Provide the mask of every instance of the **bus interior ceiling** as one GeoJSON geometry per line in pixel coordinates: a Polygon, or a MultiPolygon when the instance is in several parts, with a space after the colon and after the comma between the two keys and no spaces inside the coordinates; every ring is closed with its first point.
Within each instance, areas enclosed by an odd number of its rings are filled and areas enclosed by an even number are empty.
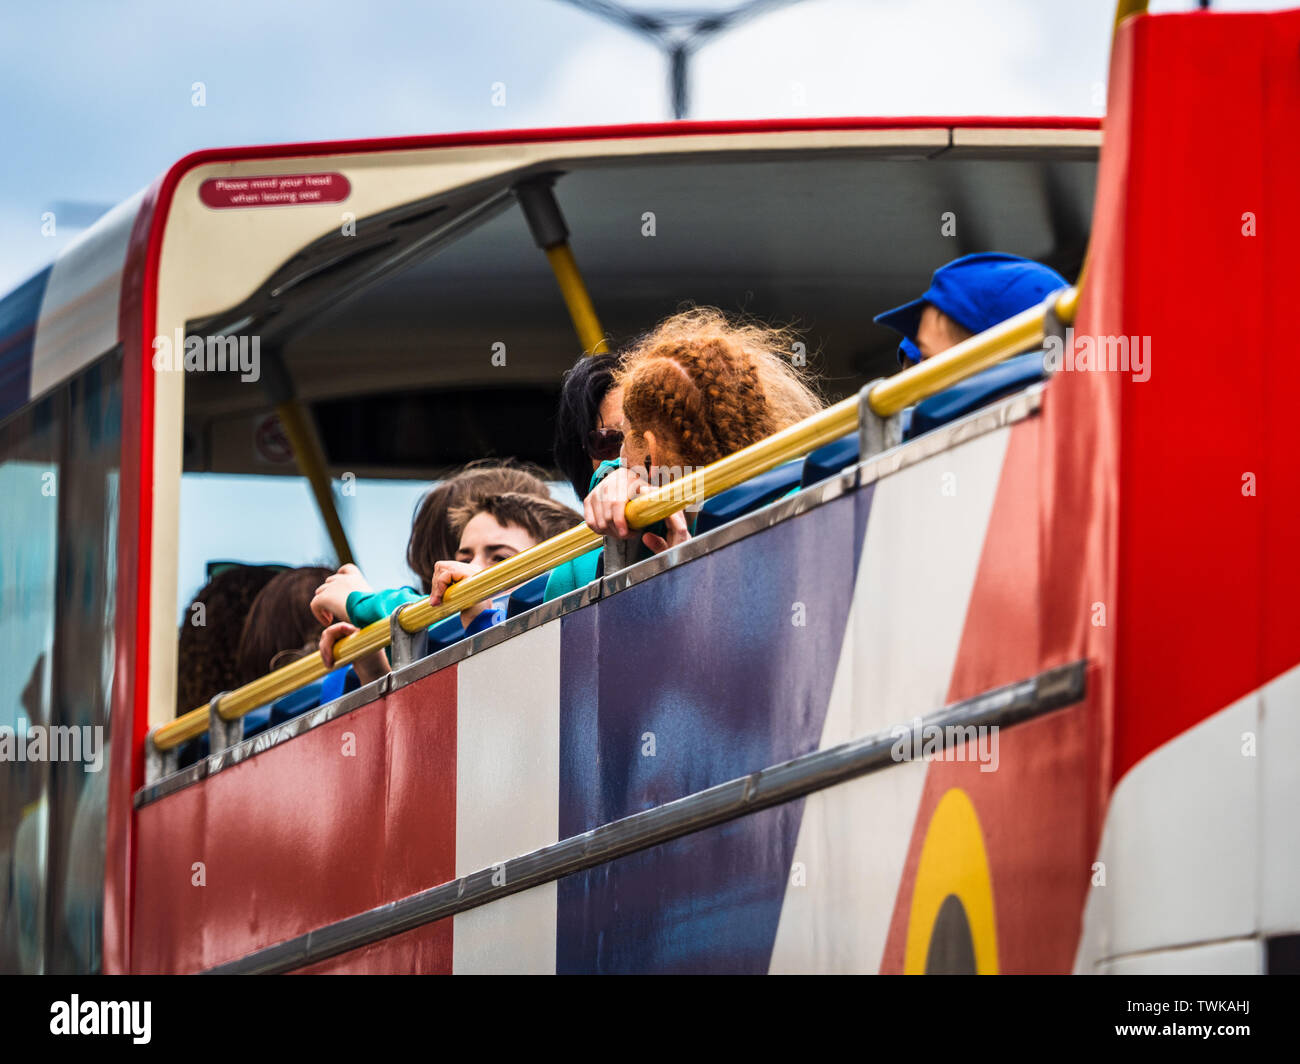
{"type": "MultiPolygon", "coordinates": [[[[1089,233],[1097,149],[1044,146],[1019,150],[953,149],[933,157],[864,151],[586,160],[548,168],[579,266],[613,351],[686,304],[710,305],[803,330],[810,366],[828,399],[837,399],[896,369],[896,335],[872,322],[872,315],[919,295],[936,267],[960,254],[993,249],[1038,258],[1075,280],[1089,233]]],[[[187,325],[191,334],[241,327],[280,354],[296,394],[314,413],[330,471],[382,477],[430,478],[475,458],[512,455],[548,467],[559,380],[581,351],[550,268],[509,188],[532,173],[516,173],[476,188],[460,189],[356,223],[356,236],[329,233],[295,256],[238,308],[187,325]]],[[[274,407],[266,389],[226,372],[186,376],[186,472],[294,473],[293,463],[260,460],[252,439],[274,407]]]]}

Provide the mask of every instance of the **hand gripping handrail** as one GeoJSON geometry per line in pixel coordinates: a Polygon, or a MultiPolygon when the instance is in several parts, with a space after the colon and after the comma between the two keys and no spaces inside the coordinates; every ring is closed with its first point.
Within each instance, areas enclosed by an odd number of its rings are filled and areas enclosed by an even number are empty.
{"type": "MultiPolygon", "coordinates": [[[[691,474],[628,502],[625,512],[629,527],[642,528],[847,434],[858,428],[860,400],[854,395],[802,421],[691,474]]],[[[986,368],[1043,342],[1048,314],[1053,312],[1065,324],[1073,321],[1078,291],[1072,287],[988,330],[873,386],[867,402],[877,416],[887,417],[986,368]]],[[[403,629],[412,633],[538,576],[599,546],[604,539],[585,525],[579,525],[452,586],[438,605],[424,598],[401,607],[398,619],[403,629]]],[[[328,671],[319,655],[310,655],[222,696],[215,704],[220,718],[231,721],[324,676],[328,671]]],[[[346,665],[391,644],[391,627],[387,618],[369,625],[335,645],[335,667],[346,665]]],[[[168,751],[208,730],[211,709],[206,704],[154,730],[149,738],[157,751],[168,751]]]]}

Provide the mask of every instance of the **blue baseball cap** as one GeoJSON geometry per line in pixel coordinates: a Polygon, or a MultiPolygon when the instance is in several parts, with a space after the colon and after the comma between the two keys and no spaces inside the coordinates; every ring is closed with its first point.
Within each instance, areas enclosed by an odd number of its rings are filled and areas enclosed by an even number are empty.
{"type": "Polygon", "coordinates": [[[979,333],[1023,311],[1041,303],[1052,293],[1068,286],[1068,282],[1056,271],[1040,263],[1010,254],[991,252],[966,255],[941,266],[933,275],[929,289],[919,298],[875,317],[875,321],[904,335],[898,354],[901,365],[914,364],[922,360],[915,341],[923,308],[928,303],[973,333],[979,333]]]}

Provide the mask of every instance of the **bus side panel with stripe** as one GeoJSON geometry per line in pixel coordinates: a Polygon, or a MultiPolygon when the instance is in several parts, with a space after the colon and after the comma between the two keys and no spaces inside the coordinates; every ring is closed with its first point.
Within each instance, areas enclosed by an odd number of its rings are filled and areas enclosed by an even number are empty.
{"type": "MultiPolygon", "coordinates": [[[[834,695],[864,708],[846,726],[856,734],[941,705],[1010,430],[999,429],[866,488],[768,528],[515,638],[141,808],[140,968],[195,971],[233,958],[415,890],[414,881],[384,883],[377,870],[398,851],[398,839],[384,839],[383,778],[435,790],[450,772],[456,780],[456,802],[424,802],[425,825],[456,823],[456,875],[832,743],[848,736],[825,728],[834,695]],[[454,690],[456,763],[421,776],[412,768],[420,747],[384,740],[394,700],[444,716],[454,690]],[[193,920],[169,889],[191,866],[174,867],[179,854],[220,856],[218,864],[202,895],[206,933],[198,943],[180,926],[193,920]],[[472,675],[519,679],[513,705],[497,697],[472,675]],[[191,805],[217,784],[222,801],[177,816],[168,807],[191,805]],[[945,497],[942,476],[952,469],[962,478],[963,493],[945,497]],[[363,786],[369,796],[338,811],[338,795],[363,786]],[[356,738],[356,758],[339,755],[348,732],[356,738]],[[249,908],[250,889],[259,898],[256,917],[249,908]],[[842,571],[845,581],[818,579],[842,571]]],[[[767,970],[799,828],[799,802],[618,860],[551,888],[550,917],[537,907],[545,887],[455,917],[478,945],[472,954],[455,945],[456,970],[480,970],[482,956],[509,956],[509,945],[540,921],[551,921],[551,970],[767,970]],[[524,923],[491,918],[513,907],[529,911],[524,923]]],[[[882,824],[884,835],[907,839],[911,818],[882,824]]],[[[548,967],[539,941],[528,954],[531,971],[548,967]]],[[[365,966],[377,963],[374,947],[357,953],[365,966]]],[[[876,919],[888,919],[892,890],[876,919]]],[[[421,939],[412,932],[396,950],[421,939]]]]}
{"type": "MultiPolygon", "coordinates": [[[[564,620],[561,803],[561,835],[570,836],[817,749],[849,610],[859,546],[873,494],[871,488],[833,501],[808,518],[787,521],[733,548],[704,556],[564,620]]],[[[766,971],[803,803],[794,802],[564,880],[559,893],[559,971],[766,971]]]]}

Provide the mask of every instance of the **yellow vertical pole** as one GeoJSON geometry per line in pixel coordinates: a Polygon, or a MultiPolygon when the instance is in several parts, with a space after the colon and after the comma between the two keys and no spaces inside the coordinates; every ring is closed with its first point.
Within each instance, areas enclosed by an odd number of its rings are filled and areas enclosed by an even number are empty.
{"type": "Polygon", "coordinates": [[[603,353],[609,349],[593,305],[568,242],[554,245],[545,250],[585,354],[603,353]]]}
{"type": "Polygon", "coordinates": [[[275,409],[291,445],[296,464],[309,483],[319,511],[341,565],[354,561],[347,537],[337,510],[320,443],[305,410],[296,398],[276,403],[275,409]]]}
{"type": "Polygon", "coordinates": [[[552,189],[554,176],[548,175],[516,186],[515,192],[536,243],[546,254],[585,354],[605,353],[608,347],[592,302],[568,242],[568,231],[552,189]]]}
{"type": "Polygon", "coordinates": [[[337,510],[322,447],[309,412],[297,398],[293,381],[277,344],[262,344],[261,378],[263,390],[272,403],[287,437],[299,472],[308,480],[319,512],[341,566],[355,561],[337,510]]]}

